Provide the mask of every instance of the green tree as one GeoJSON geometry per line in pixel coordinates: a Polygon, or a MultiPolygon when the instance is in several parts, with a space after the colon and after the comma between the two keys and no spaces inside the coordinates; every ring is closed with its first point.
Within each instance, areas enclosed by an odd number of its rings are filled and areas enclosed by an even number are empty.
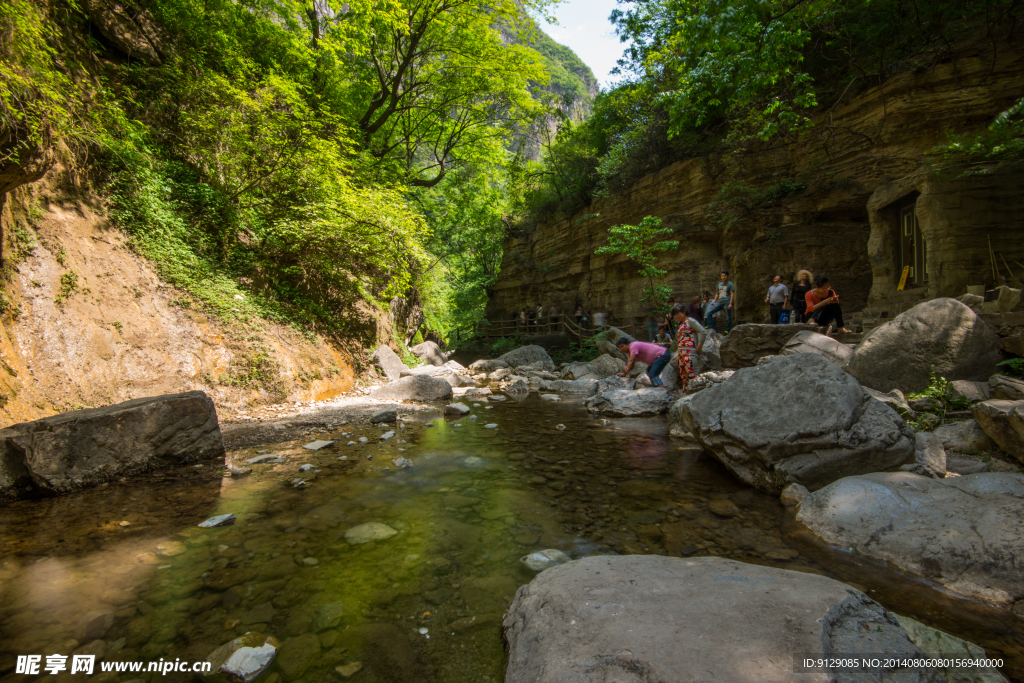
{"type": "Polygon", "coordinates": [[[641,302],[652,302],[661,307],[671,293],[671,288],[660,283],[659,279],[666,275],[667,271],[656,266],[658,254],[667,251],[678,249],[679,241],[661,239],[672,234],[672,228],[661,227],[661,219],[651,216],[646,216],[639,225],[621,225],[610,228],[609,233],[608,244],[596,250],[594,254],[603,256],[624,255],[639,266],[639,275],[648,281],[642,293],[641,302]]]}

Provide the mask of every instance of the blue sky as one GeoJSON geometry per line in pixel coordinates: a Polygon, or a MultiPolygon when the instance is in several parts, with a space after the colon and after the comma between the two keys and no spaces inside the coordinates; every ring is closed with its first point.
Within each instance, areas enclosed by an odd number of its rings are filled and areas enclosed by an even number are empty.
{"type": "Polygon", "coordinates": [[[608,19],[609,13],[619,5],[615,0],[563,0],[555,9],[553,13],[558,21],[557,25],[542,23],[543,29],[556,41],[569,47],[591,68],[602,87],[606,87],[618,78],[609,74],[626,46],[619,42],[608,19]]]}

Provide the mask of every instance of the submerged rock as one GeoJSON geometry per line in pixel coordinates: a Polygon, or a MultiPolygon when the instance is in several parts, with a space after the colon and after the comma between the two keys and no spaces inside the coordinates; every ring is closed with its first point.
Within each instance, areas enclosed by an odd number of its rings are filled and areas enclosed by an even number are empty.
{"type": "Polygon", "coordinates": [[[212,528],[226,526],[234,524],[236,520],[235,515],[230,513],[211,517],[196,525],[202,528],[212,528]]]}
{"type": "Polygon", "coordinates": [[[278,641],[273,637],[257,633],[252,633],[232,640],[213,651],[205,660],[211,664],[210,673],[201,674],[203,678],[215,678],[215,674],[219,674],[232,683],[247,683],[255,679],[268,669],[275,659],[279,645],[278,641]]]}
{"type": "Polygon", "coordinates": [[[336,442],[332,440],[316,440],[303,446],[304,449],[318,451],[328,447],[333,446],[336,442]]]}
{"type": "Polygon", "coordinates": [[[253,458],[247,460],[247,463],[252,465],[261,464],[278,464],[287,462],[286,458],[277,456],[272,454],[265,455],[259,455],[253,458]]]}
{"type": "Polygon", "coordinates": [[[526,566],[533,571],[539,572],[552,567],[571,561],[571,558],[562,551],[555,549],[547,549],[533,552],[521,558],[520,561],[526,566]]]}
{"type": "Polygon", "coordinates": [[[910,461],[915,451],[914,433],[892,409],[867,395],[855,379],[826,359],[813,353],[783,357],[767,365],[739,370],[725,382],[680,400],[673,412],[684,428],[741,480],[764,491],[778,493],[789,483],[799,483],[813,491],[845,476],[891,469],[910,461]],[[786,401],[770,400],[774,396],[785,396],[786,401]]]}
{"type": "Polygon", "coordinates": [[[862,556],[893,566],[905,574],[934,581],[952,592],[992,604],[1007,606],[1024,597],[1024,572],[1019,571],[1024,558],[1024,474],[985,473],[935,480],[909,472],[879,473],[844,478],[804,498],[796,519],[827,544],[851,548],[862,556]]]}
{"type": "MultiPolygon", "coordinates": [[[[919,657],[924,655],[893,615],[858,590],[826,577],[708,557],[686,559],[640,555],[616,557],[589,557],[545,570],[518,591],[502,622],[509,652],[505,683],[688,681],[699,679],[729,682],[795,680],[793,655],[843,657],[878,651],[894,657],[919,657]]],[[[927,670],[905,670],[903,681],[934,681],[927,670]]],[[[819,679],[806,673],[807,681],[819,679]]]]}
{"type": "Polygon", "coordinates": [[[345,533],[345,538],[348,543],[352,545],[359,545],[373,541],[382,540],[392,537],[398,533],[395,529],[381,522],[370,522],[348,529],[345,533]]]}

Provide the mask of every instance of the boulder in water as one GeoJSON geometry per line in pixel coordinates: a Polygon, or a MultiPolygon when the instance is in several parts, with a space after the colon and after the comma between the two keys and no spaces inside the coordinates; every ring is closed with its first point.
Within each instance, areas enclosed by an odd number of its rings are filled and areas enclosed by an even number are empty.
{"type": "Polygon", "coordinates": [[[765,366],[741,369],[721,384],[715,384],[681,403],[679,415],[682,426],[740,479],[764,491],[778,493],[789,483],[799,483],[813,491],[845,476],[896,468],[912,458],[915,451],[914,433],[892,409],[867,395],[855,379],[818,354],[802,354],[783,357],[765,366]],[[773,400],[769,397],[787,397],[783,400],[773,400]]]}
{"type": "Polygon", "coordinates": [[[137,399],[109,406],[68,412],[26,423],[15,424],[0,431],[0,499],[67,492],[147,470],[176,466],[202,459],[224,458],[225,449],[216,411],[212,400],[201,390],[183,393],[137,399]]]}
{"type": "Polygon", "coordinates": [[[608,391],[592,397],[586,400],[585,404],[588,411],[611,416],[639,416],[660,414],[668,411],[674,400],[667,390],[663,388],[648,388],[635,390],[624,389],[608,391]]]}
{"type": "Polygon", "coordinates": [[[1024,597],[1024,572],[1020,572],[1024,553],[1024,474],[983,473],[937,480],[904,472],[866,474],[842,479],[809,495],[801,502],[797,520],[824,542],[854,550],[857,554],[894,567],[906,574],[936,582],[952,592],[992,604],[1008,606],[1024,597]]]}

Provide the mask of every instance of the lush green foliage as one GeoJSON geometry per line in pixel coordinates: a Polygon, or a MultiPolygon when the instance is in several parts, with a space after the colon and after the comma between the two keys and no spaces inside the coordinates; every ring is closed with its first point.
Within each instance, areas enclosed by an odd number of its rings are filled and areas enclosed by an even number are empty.
{"type": "MultiPolygon", "coordinates": [[[[969,47],[1004,36],[1020,21],[1024,6],[1019,0],[670,0],[637,0],[613,12],[611,19],[629,46],[619,63],[622,82],[596,99],[592,118],[567,130],[529,179],[521,200],[518,221],[526,229],[540,215],[579,210],[594,197],[622,191],[649,173],[678,160],[715,157],[787,144],[812,127],[812,116],[820,116],[825,153],[834,155],[829,112],[842,100],[881,83],[897,70],[924,69],[957,57],[969,47]]],[[[1003,114],[988,133],[976,139],[953,140],[944,153],[959,160],[994,162],[1020,155],[1020,106],[1003,114]]],[[[718,218],[728,224],[737,210],[735,205],[718,218]]]]}
{"type": "Polygon", "coordinates": [[[1006,366],[1008,374],[1015,376],[1024,378],[1024,358],[1015,358],[1002,361],[999,365],[1002,366],[1006,366]]]}
{"type": "Polygon", "coordinates": [[[658,253],[678,249],[679,241],[660,239],[672,235],[673,231],[670,227],[661,227],[661,219],[647,215],[639,225],[619,225],[609,229],[608,244],[595,250],[596,255],[624,255],[639,267],[639,275],[648,280],[639,301],[653,303],[661,307],[671,294],[671,287],[660,283],[659,279],[666,275],[667,271],[656,266],[658,253]]]}
{"type": "MultiPolygon", "coordinates": [[[[84,92],[73,75],[81,70],[69,54],[57,48],[60,29],[44,5],[30,0],[5,0],[0,6],[0,166],[11,161],[16,163],[21,155],[37,153],[40,148],[60,149],[70,147],[81,148],[93,129],[84,105],[84,92]]],[[[64,16],[77,10],[73,3],[63,10],[64,16]]]]}
{"type": "Polygon", "coordinates": [[[973,136],[953,135],[947,144],[937,148],[934,153],[941,156],[944,166],[968,166],[962,175],[980,174],[990,172],[993,167],[1000,162],[1018,160],[1024,158],[1024,97],[1009,109],[999,114],[983,133],[973,136]]]}
{"type": "MultiPolygon", "coordinates": [[[[0,122],[5,130],[20,130],[20,146],[45,143],[46,126],[58,123],[69,134],[80,129],[68,122],[76,117],[96,124],[88,131],[101,157],[101,180],[115,222],[129,233],[136,248],[155,262],[162,276],[188,293],[179,305],[201,307],[207,314],[255,326],[264,317],[291,323],[304,330],[368,339],[375,330],[362,301],[383,303],[416,287],[425,290],[430,323],[445,332],[474,324],[479,317],[500,263],[506,203],[501,190],[511,140],[546,110],[535,92],[550,79],[545,64],[564,64],[566,55],[542,57],[534,50],[535,28],[522,11],[543,11],[548,0],[369,0],[349,1],[338,15],[296,0],[155,0],[147,5],[163,31],[159,66],[121,60],[107,43],[89,45],[101,56],[103,88],[86,105],[73,98],[61,29],[70,34],[82,16],[73,4],[51,6],[48,11],[19,0],[0,8],[4,65],[0,81],[0,122]]],[[[247,382],[264,371],[255,350],[253,363],[234,374],[247,382]]]]}

